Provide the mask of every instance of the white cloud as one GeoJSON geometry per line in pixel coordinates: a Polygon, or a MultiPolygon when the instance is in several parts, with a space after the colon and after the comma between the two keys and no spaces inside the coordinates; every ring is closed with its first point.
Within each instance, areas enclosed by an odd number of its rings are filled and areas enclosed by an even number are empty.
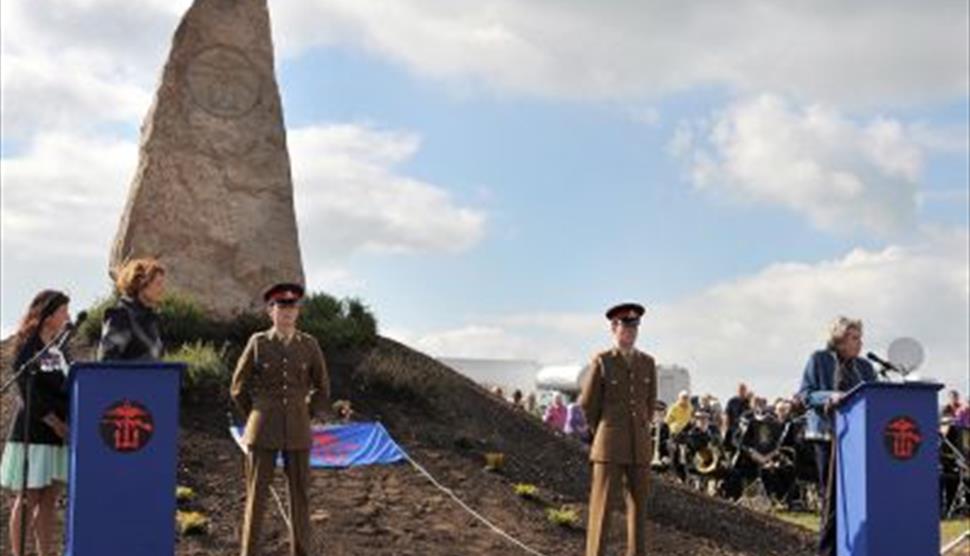
{"type": "MultiPolygon", "coordinates": [[[[295,56],[314,46],[353,45],[402,63],[421,75],[444,79],[462,88],[544,96],[629,102],[631,117],[655,126],[659,115],[654,108],[640,108],[642,102],[698,87],[721,86],[740,92],[775,90],[803,100],[862,106],[928,102],[962,97],[968,92],[967,11],[965,3],[944,2],[929,10],[924,3],[912,1],[856,3],[851,10],[834,1],[803,6],[765,2],[728,3],[712,1],[665,4],[649,2],[543,3],[496,0],[469,5],[431,0],[353,2],[345,0],[275,0],[270,5],[275,38],[284,56],[295,56]]],[[[9,0],[2,2],[2,126],[6,138],[28,138],[41,130],[90,131],[107,122],[134,125],[144,113],[178,20],[190,4],[189,0],[9,0]]]]}
{"type": "MultiPolygon", "coordinates": [[[[361,288],[364,282],[346,269],[350,255],[367,250],[402,252],[460,252],[474,246],[485,234],[485,212],[457,204],[445,188],[401,175],[394,167],[412,157],[421,143],[416,135],[349,125],[330,125],[294,129],[288,133],[306,274],[320,287],[348,295],[361,288]]],[[[134,142],[57,132],[38,134],[21,154],[0,159],[2,201],[0,211],[4,262],[18,260],[18,264],[4,270],[4,305],[15,290],[21,296],[38,282],[30,268],[41,262],[67,257],[82,265],[79,270],[87,277],[77,286],[84,302],[104,293],[108,251],[117,226],[137,159],[137,146],[134,142]]],[[[4,323],[15,317],[4,312],[4,323]]]]}
{"type": "Polygon", "coordinates": [[[28,139],[35,134],[56,129],[86,134],[107,123],[133,124],[139,121],[149,106],[152,87],[156,80],[177,21],[188,1],[75,0],[71,1],[33,0],[12,0],[3,2],[1,51],[3,56],[2,73],[2,124],[5,137],[28,139]]]}
{"type": "MultiPolygon", "coordinates": [[[[680,363],[692,370],[696,390],[727,396],[739,380],[749,381],[754,388],[770,396],[790,394],[796,387],[807,355],[824,344],[824,330],[834,315],[845,314],[864,319],[866,348],[883,354],[893,338],[912,335],[923,343],[928,356],[922,372],[966,391],[970,359],[970,261],[968,257],[970,238],[964,230],[928,230],[915,244],[891,246],[877,251],[856,249],[837,259],[815,263],[776,263],[753,275],[723,283],[677,301],[651,306],[643,327],[641,344],[663,363],[680,363]]],[[[537,359],[546,363],[583,362],[600,346],[608,345],[608,326],[600,314],[524,314],[480,318],[456,328],[423,333],[400,332],[398,337],[437,356],[513,357],[537,359]]]]}
{"type": "Polygon", "coordinates": [[[947,154],[960,154],[965,155],[970,148],[970,130],[967,123],[947,126],[931,125],[924,122],[918,122],[908,126],[908,133],[915,142],[927,150],[947,154]]]}
{"type": "Polygon", "coordinates": [[[348,44],[401,63],[421,75],[474,82],[492,90],[571,98],[615,98],[665,95],[699,86],[720,85],[739,91],[775,90],[805,99],[864,105],[951,99],[968,93],[967,4],[960,2],[925,3],[913,0],[856,2],[850,6],[834,0],[804,4],[764,1],[740,2],[705,1],[668,3],[635,1],[573,2],[522,2],[514,0],[493,0],[471,4],[436,0],[377,0],[366,2],[347,0],[287,0],[273,3],[277,39],[286,52],[294,52],[316,45],[348,44]]]}
{"type": "Polygon", "coordinates": [[[779,205],[805,215],[821,230],[870,231],[885,235],[912,227],[915,221],[918,187],[924,165],[924,151],[900,121],[878,117],[866,123],[858,123],[827,107],[815,105],[797,109],[778,96],[765,94],[755,98],[737,101],[707,121],[680,124],[667,148],[687,164],[690,181],[699,189],[745,200],[779,205]]]}
{"type": "Polygon", "coordinates": [[[304,250],[311,255],[316,252],[330,256],[358,251],[401,252],[431,251],[460,252],[476,244],[484,236],[485,214],[480,210],[458,205],[445,188],[399,174],[395,167],[412,157],[421,145],[417,135],[346,124],[302,128],[291,131],[288,139],[297,191],[297,203],[304,250]]]}
{"type": "Polygon", "coordinates": [[[67,254],[106,258],[136,162],[137,148],[133,142],[117,141],[54,132],[40,135],[22,155],[0,159],[0,173],[2,177],[2,201],[0,205],[2,240],[7,249],[28,251],[37,256],[57,257],[67,254]]]}

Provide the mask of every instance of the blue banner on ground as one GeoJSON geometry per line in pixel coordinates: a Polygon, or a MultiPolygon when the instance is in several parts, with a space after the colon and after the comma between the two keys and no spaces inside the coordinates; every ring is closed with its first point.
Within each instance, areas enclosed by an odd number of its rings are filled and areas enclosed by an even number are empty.
{"type": "MultiPolygon", "coordinates": [[[[405,459],[404,452],[380,423],[361,423],[318,426],[312,428],[313,445],[311,449],[311,467],[320,468],[340,468],[373,465],[385,465],[399,462],[405,459]]],[[[243,434],[243,427],[231,427],[231,433],[236,442],[242,447],[241,441],[243,434]]],[[[282,466],[282,457],[277,462],[277,466],[282,466]]]]}

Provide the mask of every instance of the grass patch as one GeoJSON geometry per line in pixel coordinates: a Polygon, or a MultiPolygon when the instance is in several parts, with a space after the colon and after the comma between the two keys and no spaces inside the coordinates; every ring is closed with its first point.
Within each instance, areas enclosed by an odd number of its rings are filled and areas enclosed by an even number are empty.
{"type": "Polygon", "coordinates": [[[778,511],[771,514],[782,520],[804,528],[814,532],[818,532],[820,527],[820,518],[818,514],[807,512],[796,512],[778,511]]]}
{"type": "Polygon", "coordinates": [[[185,486],[176,486],[176,499],[177,503],[182,504],[186,504],[194,500],[196,496],[195,492],[192,488],[185,486]]]}
{"type": "Polygon", "coordinates": [[[513,486],[515,494],[520,497],[529,500],[536,500],[538,497],[538,487],[532,484],[522,483],[518,483],[513,486]]]}
{"type": "Polygon", "coordinates": [[[970,518],[959,518],[943,521],[941,524],[941,535],[942,543],[945,545],[955,540],[967,531],[970,531],[970,518]]]}
{"type": "MultiPolygon", "coordinates": [[[[775,512],[773,515],[784,521],[794,524],[814,532],[818,532],[820,525],[820,519],[817,514],[804,512],[775,512]]],[[[970,530],[970,521],[966,517],[961,519],[944,520],[940,522],[941,532],[941,540],[944,545],[957,538],[966,531],[970,530]]]]}
{"type": "Polygon", "coordinates": [[[489,452],[484,454],[485,462],[485,470],[492,472],[498,472],[502,470],[505,464],[505,454],[497,452],[489,452]]]}
{"type": "Polygon", "coordinates": [[[547,508],[546,513],[547,521],[557,526],[570,529],[575,529],[579,527],[580,521],[579,513],[576,509],[566,506],[559,508],[547,508]]]}
{"type": "Polygon", "coordinates": [[[208,533],[209,521],[207,517],[200,512],[184,511],[176,511],[176,523],[178,533],[183,536],[203,535],[208,533]]]}

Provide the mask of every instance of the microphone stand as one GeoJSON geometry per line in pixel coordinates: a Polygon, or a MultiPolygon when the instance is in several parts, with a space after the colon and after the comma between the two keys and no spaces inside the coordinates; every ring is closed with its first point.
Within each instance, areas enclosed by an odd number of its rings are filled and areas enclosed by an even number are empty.
{"type": "Polygon", "coordinates": [[[31,418],[33,382],[36,374],[35,363],[55,346],[61,347],[67,340],[75,328],[69,324],[58,335],[18,368],[14,375],[0,388],[0,395],[6,392],[21,376],[26,375],[24,394],[24,412],[22,424],[23,448],[23,454],[20,496],[20,523],[18,551],[21,555],[25,554],[27,522],[29,518],[26,510],[28,477],[30,466],[29,458],[30,440],[30,422],[31,418]]]}

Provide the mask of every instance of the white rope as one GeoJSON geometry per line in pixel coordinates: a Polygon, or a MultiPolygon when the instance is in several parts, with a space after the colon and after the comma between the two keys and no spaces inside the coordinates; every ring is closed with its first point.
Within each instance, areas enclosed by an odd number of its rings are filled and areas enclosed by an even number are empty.
{"type": "MultiPolygon", "coordinates": [[[[477,520],[485,525],[494,532],[533,556],[546,556],[546,555],[526,545],[495,525],[483,516],[474,510],[454,494],[454,492],[440,483],[423,467],[410,457],[402,448],[400,451],[404,457],[418,472],[424,476],[437,488],[451,498],[467,512],[477,520]]],[[[288,529],[291,527],[289,518],[279,493],[271,484],[269,488],[275,500],[279,511],[288,529]]],[[[240,448],[245,453],[246,449],[241,442],[241,439],[233,428],[231,433],[240,448]]]]}
{"type": "Polygon", "coordinates": [[[269,489],[275,500],[280,514],[286,525],[288,530],[291,529],[291,524],[288,515],[281,498],[277,490],[271,484],[269,489]]]}
{"type": "Polygon", "coordinates": [[[485,525],[494,532],[528,553],[537,556],[545,556],[544,554],[526,545],[495,525],[483,516],[474,510],[454,494],[452,490],[446,487],[439,482],[423,467],[414,460],[405,452],[402,449],[401,452],[407,460],[416,470],[424,476],[437,488],[451,498],[468,513],[477,520],[485,525]]]}
{"type": "Polygon", "coordinates": [[[970,541],[970,531],[966,531],[956,539],[949,544],[942,548],[941,555],[944,555],[948,553],[952,550],[956,548],[965,540],[970,541]]]}

